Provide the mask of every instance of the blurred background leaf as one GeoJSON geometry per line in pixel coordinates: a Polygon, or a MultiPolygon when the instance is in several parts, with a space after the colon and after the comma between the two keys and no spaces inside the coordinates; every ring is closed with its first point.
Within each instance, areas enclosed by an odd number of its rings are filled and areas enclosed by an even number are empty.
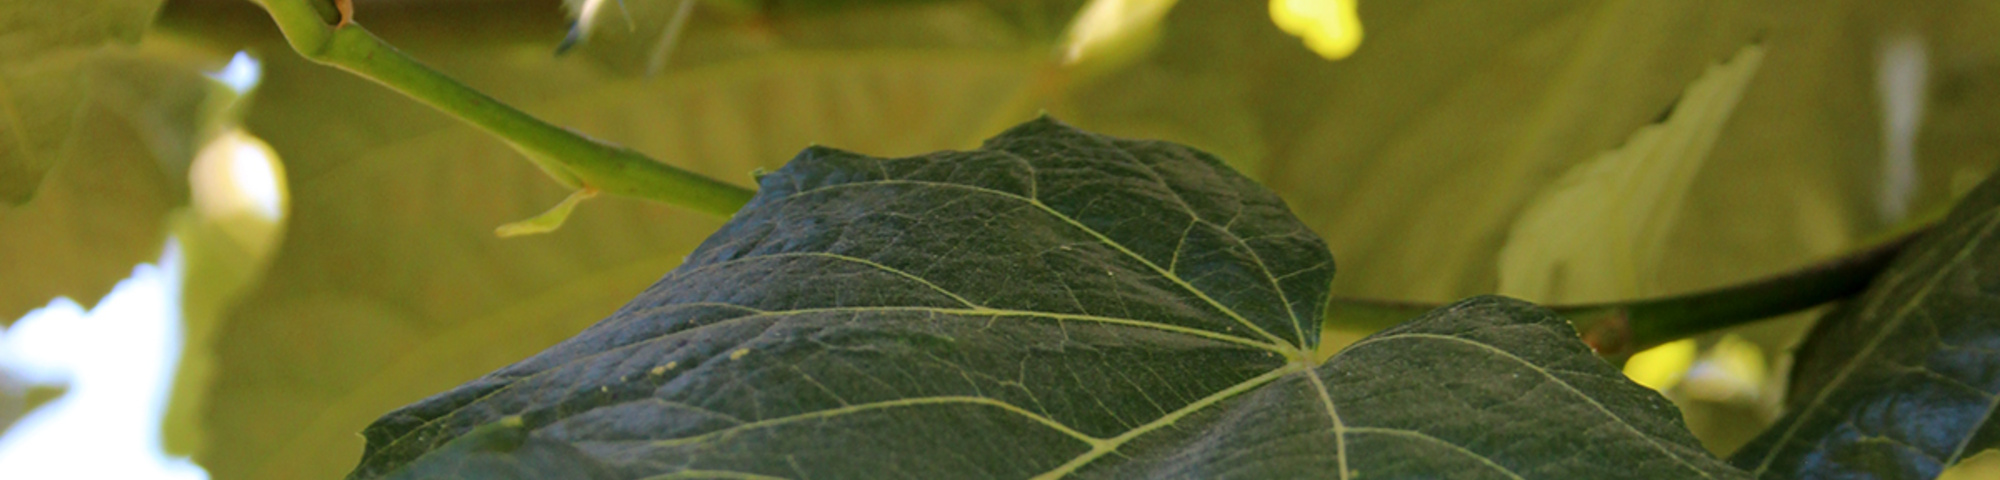
{"type": "MultiPolygon", "coordinates": [[[[1333,291],[1340,296],[1440,302],[1498,288],[1498,252],[1527,203],[1575,165],[1622,144],[1640,127],[1657,122],[1702,69],[1751,42],[1766,46],[1766,59],[1688,190],[1673,228],[1664,233],[1661,271],[1641,280],[1666,295],[1732,283],[1801,266],[1853,247],[1857,239],[1951,200],[1952,184],[1982,177],[1997,161],[1992,114],[2000,59],[1991,43],[1972,40],[1979,28],[2000,26],[1996,10],[1981,2],[1949,2],[1918,5],[1843,2],[1805,6],[1774,2],[1361,2],[1359,12],[1368,33],[1359,50],[1346,60],[1325,63],[1273,28],[1259,28],[1263,12],[1224,2],[1186,0],[1175,6],[1154,57],[1064,96],[1080,108],[1050,108],[1081,126],[1125,135],[1170,138],[1215,151],[1276,189],[1329,243],[1341,267],[1333,291]],[[1928,90],[1907,164],[1885,164],[1879,83],[1883,44],[1918,37],[1929,72],[1915,87],[1928,90]],[[1892,168],[1913,170],[1911,185],[1889,186],[1881,181],[1892,168]],[[1898,212],[1879,207],[1893,201],[1907,206],[1898,212]]],[[[1778,394],[1720,401],[1684,400],[1692,426],[1713,449],[1726,453],[1770,422],[1778,394]]],[[[1762,323],[1732,333],[1756,345],[1774,367],[1807,324],[1793,321],[1762,323]]],[[[1761,390],[1772,393],[1784,375],[1771,375],[1761,390]]],[[[1608,269],[1611,265],[1574,265],[1575,269],[1608,269]]]]}
{"type": "MultiPolygon", "coordinates": [[[[0,323],[7,323],[59,296],[68,296],[86,307],[95,303],[138,263],[158,257],[166,235],[164,219],[168,211],[186,202],[185,174],[194,152],[220,125],[229,122],[235,93],[201,74],[204,67],[221,65],[217,58],[164,40],[135,47],[112,47],[73,56],[68,69],[39,80],[64,85],[63,92],[33,91],[26,94],[39,100],[71,99],[60,116],[65,129],[56,133],[8,127],[1,136],[21,135],[58,140],[47,155],[54,160],[33,198],[19,204],[0,204],[0,262],[10,274],[0,277],[0,323]]],[[[19,89],[24,85],[0,78],[0,86],[19,89]]],[[[52,112],[17,109],[22,115],[46,115],[52,112]]],[[[10,171],[5,178],[9,182],[24,178],[10,171]]]]}
{"type": "Polygon", "coordinates": [[[214,336],[227,311],[262,276],[282,235],[286,196],[282,166],[266,144],[240,129],[226,132],[200,152],[190,170],[192,205],[170,216],[171,229],[180,245],[185,267],[181,299],[183,329],[182,354],[173,379],[171,398],[162,428],[162,448],[171,456],[193,456],[201,452],[205,442],[198,422],[215,374],[214,336]],[[263,198],[241,187],[261,180],[239,177],[260,173],[260,163],[277,182],[276,198],[263,198]]]}
{"type": "Polygon", "coordinates": [[[0,104],[6,107],[0,118],[0,160],[0,198],[10,205],[19,205],[33,197],[42,178],[64,158],[72,136],[80,129],[71,119],[81,114],[78,107],[87,100],[90,83],[76,81],[78,75],[107,44],[136,44],[164,0],[88,0],[57,2],[12,2],[0,10],[0,30],[9,33],[0,39],[0,58],[10,59],[0,66],[0,104]]]}
{"type": "Polygon", "coordinates": [[[1659,294],[1652,282],[1664,260],[1663,244],[1702,165],[1764,57],[1763,47],[1750,44],[1728,62],[1712,67],[1683,93],[1669,116],[1660,123],[1640,128],[1625,144],[1572,168],[1528,204],[1512,227],[1499,257],[1499,292],[1539,303],[1599,303],[1659,294]]]}
{"type": "MultiPolygon", "coordinates": [[[[1666,233],[1675,226],[1694,180],[1765,56],[1762,45],[1747,45],[1726,63],[1712,66],[1683,92],[1668,116],[1659,123],[1640,128],[1624,145],[1575,166],[1528,204],[1512,226],[1499,255],[1499,293],[1545,304],[1588,304],[1661,295],[1656,280],[1664,260],[1666,233]]],[[[1682,340],[1670,345],[1639,354],[1628,360],[1624,370],[1637,382],[1660,391],[1672,387],[1693,362],[1696,351],[1693,340],[1682,340]]]]}
{"type": "Polygon", "coordinates": [[[166,42],[140,40],[162,0],[90,0],[54,2],[10,2],[0,6],[0,65],[0,264],[10,273],[0,277],[0,326],[61,295],[92,306],[139,262],[157,257],[165,237],[164,214],[186,200],[181,178],[196,147],[226,116],[224,106],[234,99],[232,93],[200,75],[200,68],[219,63],[196,50],[166,42]]]}
{"type": "Polygon", "coordinates": [[[162,217],[187,198],[179,178],[203,136],[223,117],[218,107],[232,99],[229,91],[201,77],[199,67],[212,60],[179,45],[139,41],[163,0],[91,0],[87,2],[9,2],[0,8],[0,82],[0,264],[10,273],[0,277],[0,324],[7,324],[59,295],[88,306],[94,304],[137,264],[158,255],[166,236],[162,217]]]}

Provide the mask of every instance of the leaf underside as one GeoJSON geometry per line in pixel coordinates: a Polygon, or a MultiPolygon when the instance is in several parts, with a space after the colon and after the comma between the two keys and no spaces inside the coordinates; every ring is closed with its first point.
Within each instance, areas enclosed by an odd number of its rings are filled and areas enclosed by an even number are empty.
{"type": "Polygon", "coordinates": [[[2000,443],[2000,420],[1993,416],[2000,399],[2000,319],[2000,245],[1994,239],[2000,224],[2000,182],[1990,179],[1971,194],[1921,243],[1911,248],[1859,298],[1828,316],[1799,350],[1785,417],[1733,456],[1732,462],[1765,478],[1935,478],[1946,468],[2000,443]]]}
{"type": "Polygon", "coordinates": [[[1318,367],[1307,363],[1334,268],[1325,246],[1273,194],[1204,153],[1166,142],[1124,140],[1087,133],[1045,118],[1011,129],[978,149],[887,160],[814,146],[762,181],[759,196],[669,275],[612,316],[551,350],[385,416],[365,431],[369,446],[353,478],[528,478],[552,472],[595,478],[690,477],[978,478],[1089,477],[1245,478],[1459,476],[1463,478],[1740,478],[1744,475],[1703,452],[1666,399],[1631,382],[1590,353],[1567,323],[1541,308],[1499,296],[1469,299],[1365,339],[1318,367]]]}
{"type": "Polygon", "coordinates": [[[155,0],[0,1],[0,267],[0,327],[61,296],[89,308],[140,262],[157,258],[165,238],[164,218],[168,211],[186,202],[186,167],[211,130],[229,119],[215,106],[229,103],[235,95],[201,75],[199,58],[139,39],[163,1],[155,0]]]}

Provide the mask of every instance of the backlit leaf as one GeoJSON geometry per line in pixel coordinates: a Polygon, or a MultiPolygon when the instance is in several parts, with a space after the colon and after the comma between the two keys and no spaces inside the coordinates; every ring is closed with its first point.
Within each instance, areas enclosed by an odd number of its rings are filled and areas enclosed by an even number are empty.
{"type": "Polygon", "coordinates": [[[1581,303],[1604,302],[1662,294],[1653,280],[1665,258],[1666,232],[1675,226],[1689,190],[1727,120],[1764,57],[1764,48],[1752,45],[1725,64],[1715,67],[1689,87],[1665,122],[1639,129],[1624,145],[1574,167],[1526,206],[1499,255],[1499,292],[1541,302],[1581,303]]]}
{"type": "MultiPolygon", "coordinates": [[[[46,176],[34,175],[34,197],[19,205],[0,200],[0,284],[0,324],[9,323],[58,296],[66,296],[86,306],[93,305],[140,262],[157,258],[166,236],[168,211],[187,202],[187,170],[196,150],[222,124],[231,120],[230,106],[238,95],[199,72],[200,57],[174,45],[150,43],[142,48],[98,51],[72,56],[69,69],[44,80],[63,85],[68,93],[25,92],[35,102],[73,94],[79,97],[62,107],[61,132],[9,126],[0,117],[0,137],[18,134],[30,139],[54,141],[46,176]]],[[[29,179],[29,174],[0,170],[0,184],[29,179]]],[[[23,157],[1,152],[0,163],[15,162],[23,157]]],[[[0,90],[24,86],[0,77],[0,90]]],[[[30,115],[21,103],[11,112],[30,115]]],[[[14,67],[12,62],[0,65],[0,70],[14,67]]]]}
{"type": "Polygon", "coordinates": [[[60,162],[73,135],[79,132],[76,120],[89,96],[90,83],[75,81],[107,43],[135,44],[164,0],[77,0],[73,1],[16,1],[0,7],[0,51],[0,98],[0,204],[17,205],[33,197],[43,177],[60,162]]]}

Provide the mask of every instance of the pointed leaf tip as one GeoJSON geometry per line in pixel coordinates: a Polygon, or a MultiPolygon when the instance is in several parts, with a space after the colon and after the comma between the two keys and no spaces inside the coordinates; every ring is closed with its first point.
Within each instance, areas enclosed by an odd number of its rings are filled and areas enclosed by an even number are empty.
{"type": "Polygon", "coordinates": [[[504,238],[553,232],[561,227],[578,204],[587,199],[594,197],[600,192],[593,188],[585,188],[574,192],[556,205],[542,213],[527,219],[499,226],[494,230],[497,236],[504,238]]]}

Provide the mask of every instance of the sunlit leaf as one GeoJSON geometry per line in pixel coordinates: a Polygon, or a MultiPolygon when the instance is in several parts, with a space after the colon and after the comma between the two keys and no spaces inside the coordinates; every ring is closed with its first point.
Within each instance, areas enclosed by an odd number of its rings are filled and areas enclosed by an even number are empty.
{"type": "Polygon", "coordinates": [[[1639,129],[1624,145],[1572,168],[1524,207],[1499,255],[1499,292],[1541,302],[1591,303],[1662,294],[1654,279],[1665,258],[1666,233],[1675,226],[1689,191],[1718,137],[1764,58],[1761,46],[1749,46],[1727,63],[1712,68],[1685,91],[1664,123],[1639,129]]]}
{"type": "Polygon", "coordinates": [[[15,1],[0,7],[0,54],[6,61],[0,64],[0,203],[17,206],[33,197],[44,176],[70,154],[65,153],[79,129],[77,116],[82,115],[92,84],[76,81],[108,43],[135,44],[164,0],[79,0],[71,1],[15,1]]]}
{"type": "Polygon", "coordinates": [[[1800,348],[1783,419],[1733,456],[1732,462],[1764,478],[1828,478],[1832,477],[1931,478],[1964,459],[2000,444],[2000,417],[1994,416],[2000,383],[1991,372],[2000,366],[2000,316],[2000,282],[1995,282],[1994,266],[2000,263],[2000,180],[1990,180],[1964,200],[1931,234],[1907,251],[1862,295],[1822,321],[1800,348]]]}
{"type": "MultiPolygon", "coordinates": [[[[1711,67],[1683,93],[1664,122],[1639,129],[1624,145],[1571,168],[1556,182],[1529,202],[1511,228],[1499,256],[1499,293],[1537,301],[1575,304],[1663,295],[1657,280],[1666,254],[1667,232],[1677,225],[1682,207],[1718,136],[1763,60],[1764,47],[1751,45],[1724,64],[1711,67]]],[[[1661,391],[1675,385],[1693,362],[1696,350],[1693,340],[1682,340],[1634,355],[1625,365],[1625,371],[1641,384],[1661,391]]]]}
{"type": "Polygon", "coordinates": [[[1309,360],[1334,263],[1322,244],[1272,193],[1205,154],[1172,143],[1116,139],[1083,132],[1045,118],[1009,130],[977,150],[888,159],[813,147],[764,180],[757,198],[662,280],[610,318],[538,355],[383,417],[366,431],[370,450],[351,478],[529,478],[561,472],[575,478],[712,477],[941,478],[1416,478],[1463,474],[1494,478],[1746,478],[1700,448],[1667,402],[1592,355],[1567,322],[1538,307],[1498,296],[1469,299],[1363,340],[1319,366],[1309,360]]]}
{"type": "MultiPolygon", "coordinates": [[[[1685,90],[1665,122],[1641,128],[1622,146],[1569,169],[1554,185],[1531,200],[1511,229],[1499,256],[1499,292],[1535,301],[1571,303],[1605,302],[1662,294],[1656,281],[1664,257],[1667,232],[1676,225],[1690,188],[1744,91],[1763,60],[1764,48],[1756,45],[1746,47],[1729,62],[1712,68],[1685,90]]],[[[1660,391],[1674,385],[1693,361],[1696,348],[1692,340],[1679,341],[1632,356],[1624,370],[1642,384],[1660,391]]]]}

